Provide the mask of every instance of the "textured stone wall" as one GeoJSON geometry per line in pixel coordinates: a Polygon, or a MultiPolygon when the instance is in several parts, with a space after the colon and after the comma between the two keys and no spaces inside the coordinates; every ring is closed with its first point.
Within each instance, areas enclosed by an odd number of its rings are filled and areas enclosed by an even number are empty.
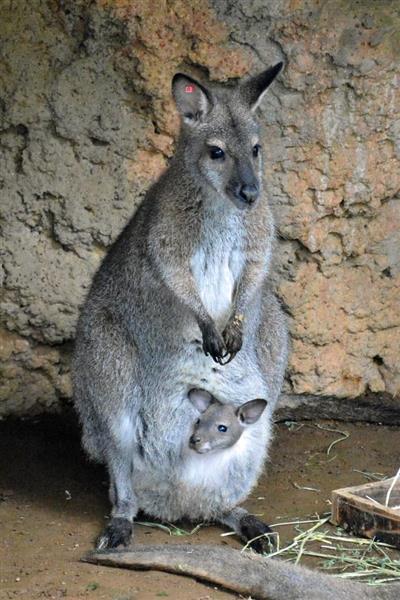
{"type": "Polygon", "coordinates": [[[1,368],[0,415],[27,414],[58,408],[71,395],[68,367],[78,309],[99,261],[173,151],[178,122],[170,97],[170,78],[178,69],[218,81],[238,77],[282,59],[288,65],[261,110],[265,124],[266,182],[278,222],[276,286],[290,317],[293,347],[285,389],[286,404],[321,397],[350,398],[380,393],[374,400],[394,403],[400,388],[400,202],[399,92],[400,12],[395,1],[306,0],[204,1],[63,0],[3,0],[0,24],[0,201],[2,236],[0,360],[1,368]]]}

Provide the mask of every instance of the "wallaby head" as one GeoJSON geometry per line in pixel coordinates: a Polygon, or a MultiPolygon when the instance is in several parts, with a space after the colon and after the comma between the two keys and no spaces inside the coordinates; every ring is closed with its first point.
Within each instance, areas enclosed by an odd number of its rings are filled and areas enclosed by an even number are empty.
{"type": "Polygon", "coordinates": [[[255,112],[268,87],[282,69],[283,64],[279,63],[260,74],[249,78],[234,87],[206,87],[190,77],[182,74],[175,74],[172,83],[173,96],[182,119],[181,140],[177,158],[184,161],[186,166],[201,185],[210,188],[222,199],[230,199],[238,209],[250,208],[255,205],[261,191],[262,179],[262,153],[259,128],[255,112]]]}
{"type": "Polygon", "coordinates": [[[201,389],[192,389],[189,393],[189,399],[201,414],[200,418],[195,423],[192,436],[190,438],[189,444],[192,449],[201,454],[213,451],[225,449],[231,447],[238,441],[246,427],[254,423],[259,419],[267,404],[266,400],[258,399],[247,402],[237,408],[233,406],[220,403],[210,394],[206,391],[201,389]]]}

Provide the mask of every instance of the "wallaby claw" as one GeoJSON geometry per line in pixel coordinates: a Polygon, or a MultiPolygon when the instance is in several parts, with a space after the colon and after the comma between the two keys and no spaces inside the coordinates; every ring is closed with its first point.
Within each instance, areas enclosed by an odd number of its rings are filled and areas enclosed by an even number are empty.
{"type": "Polygon", "coordinates": [[[226,365],[232,361],[235,357],[237,353],[238,352],[230,352],[232,353],[228,353],[222,358],[227,358],[225,357],[229,354],[228,360],[225,361],[220,364],[226,365]]]}
{"type": "Polygon", "coordinates": [[[223,339],[213,324],[202,325],[203,345],[203,351],[206,356],[211,356],[213,360],[219,364],[223,364],[222,361],[223,357],[226,356],[227,350],[223,339]]]}
{"type": "Polygon", "coordinates": [[[227,352],[230,356],[229,360],[223,364],[228,364],[236,355],[240,350],[242,346],[243,338],[242,324],[242,320],[234,316],[228,323],[222,335],[227,349],[227,352]]]}
{"type": "Polygon", "coordinates": [[[116,548],[119,546],[128,546],[131,540],[133,528],[132,522],[127,519],[115,517],[110,522],[97,540],[96,547],[99,550],[103,550],[111,548],[116,548]]]}
{"type": "Polygon", "coordinates": [[[211,355],[214,361],[221,365],[224,365],[223,358],[224,357],[215,356],[211,355]]]}

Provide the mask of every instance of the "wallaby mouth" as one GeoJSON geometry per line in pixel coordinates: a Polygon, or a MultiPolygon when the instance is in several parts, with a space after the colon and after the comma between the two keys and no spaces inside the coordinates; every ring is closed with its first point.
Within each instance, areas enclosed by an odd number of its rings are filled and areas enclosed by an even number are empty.
{"type": "Polygon", "coordinates": [[[249,210],[254,207],[257,202],[256,200],[248,201],[241,199],[237,197],[232,197],[234,198],[231,198],[233,203],[238,209],[243,210],[249,210]]]}

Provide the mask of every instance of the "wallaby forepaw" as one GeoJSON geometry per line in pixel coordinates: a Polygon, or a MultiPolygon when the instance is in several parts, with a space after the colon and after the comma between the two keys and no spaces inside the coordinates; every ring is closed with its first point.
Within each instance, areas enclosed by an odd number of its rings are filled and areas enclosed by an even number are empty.
{"type": "Polygon", "coordinates": [[[232,360],[236,355],[242,347],[243,339],[243,319],[239,316],[234,316],[228,323],[223,333],[223,337],[227,351],[228,359],[224,364],[226,364],[232,360]]]}
{"type": "Polygon", "coordinates": [[[132,538],[133,526],[132,522],[127,519],[115,517],[110,522],[97,540],[96,546],[97,550],[103,550],[112,548],[116,548],[119,546],[128,546],[132,538]]]}
{"type": "Polygon", "coordinates": [[[275,534],[268,525],[251,514],[243,516],[240,523],[241,536],[249,545],[253,550],[260,554],[269,553],[275,550],[276,544],[275,534]]]}
{"type": "Polygon", "coordinates": [[[202,326],[203,346],[203,350],[206,356],[210,355],[214,361],[220,364],[223,364],[223,359],[227,353],[225,345],[223,338],[219,333],[214,325],[209,324],[202,326]]]}

